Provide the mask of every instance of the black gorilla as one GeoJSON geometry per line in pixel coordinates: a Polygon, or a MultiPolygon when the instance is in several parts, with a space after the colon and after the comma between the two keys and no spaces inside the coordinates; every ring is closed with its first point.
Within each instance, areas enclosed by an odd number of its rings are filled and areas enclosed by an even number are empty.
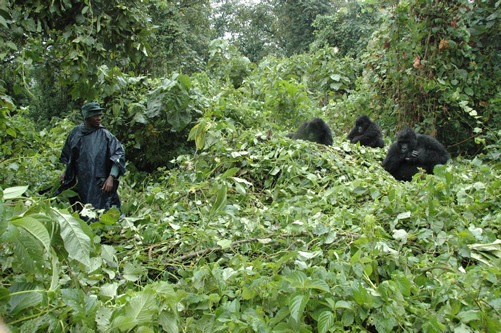
{"type": "Polygon", "coordinates": [[[412,176],[418,172],[418,167],[424,169],[428,174],[432,174],[434,166],[438,164],[445,164],[449,160],[450,155],[442,144],[432,137],[427,135],[416,134],[413,129],[407,128],[398,133],[397,141],[391,145],[383,162],[383,168],[393,175],[398,180],[408,181],[412,180],[412,176]]]}
{"type": "Polygon", "coordinates": [[[366,116],[360,116],[356,121],[354,126],[348,135],[347,138],[351,143],[355,144],[360,141],[360,145],[362,145],[376,148],[374,147],[384,148],[384,143],[381,131],[377,124],[372,121],[366,116]]]}
{"type": "Polygon", "coordinates": [[[314,142],[326,145],[332,145],[333,143],[332,133],[330,128],[323,120],[319,118],[315,118],[302,124],[295,133],[290,133],[286,136],[293,139],[300,139],[314,142]]]}

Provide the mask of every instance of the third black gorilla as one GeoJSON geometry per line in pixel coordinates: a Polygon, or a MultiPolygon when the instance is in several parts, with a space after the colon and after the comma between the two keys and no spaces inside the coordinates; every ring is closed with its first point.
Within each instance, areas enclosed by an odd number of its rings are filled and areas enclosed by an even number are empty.
{"type": "Polygon", "coordinates": [[[427,173],[432,174],[434,166],[438,164],[445,164],[450,159],[450,155],[442,144],[434,138],[428,135],[416,134],[411,128],[406,128],[398,133],[397,141],[391,145],[383,162],[383,168],[393,175],[398,180],[408,181],[412,180],[412,176],[418,172],[418,168],[424,169],[427,173]]]}

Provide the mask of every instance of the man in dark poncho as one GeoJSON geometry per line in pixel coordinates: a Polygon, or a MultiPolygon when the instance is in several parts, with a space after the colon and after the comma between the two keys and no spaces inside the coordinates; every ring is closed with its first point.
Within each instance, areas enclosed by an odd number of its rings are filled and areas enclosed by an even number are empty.
{"type": "MultiPolygon", "coordinates": [[[[125,151],[118,139],[110,132],[101,125],[103,108],[95,101],[84,105],[81,111],[85,122],[72,129],[67,138],[61,153],[60,161],[67,166],[61,177],[62,190],[73,186],[78,194],[77,201],[81,204],[92,204],[93,208],[106,210],[114,206],[120,209],[120,200],[117,192],[118,178],[125,173],[125,151]]],[[[73,207],[80,212],[82,206],[73,207]]]]}

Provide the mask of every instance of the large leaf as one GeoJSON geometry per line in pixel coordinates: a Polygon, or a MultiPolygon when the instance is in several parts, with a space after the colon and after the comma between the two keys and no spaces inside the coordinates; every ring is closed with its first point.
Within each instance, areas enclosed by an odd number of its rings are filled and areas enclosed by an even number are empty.
{"type": "Polygon", "coordinates": [[[333,325],[334,325],[335,319],[335,315],[330,311],[326,310],[321,312],[318,318],[318,331],[319,333],[323,333],[328,332],[333,325]]]}
{"type": "Polygon", "coordinates": [[[23,216],[25,217],[16,218],[9,221],[16,226],[24,229],[36,239],[41,242],[45,249],[48,255],[50,253],[50,242],[51,242],[49,234],[47,230],[42,223],[41,223],[36,219],[30,216],[23,216]]]}
{"type": "Polygon", "coordinates": [[[202,122],[198,124],[194,126],[193,126],[189,133],[188,138],[188,140],[195,140],[195,144],[197,149],[200,150],[204,148],[205,144],[205,139],[207,131],[206,126],[207,126],[205,122],[202,122]]]}
{"type": "Polygon", "coordinates": [[[223,184],[218,191],[215,202],[212,206],[210,211],[210,215],[212,216],[217,212],[223,210],[226,205],[227,199],[227,186],[223,184]]]}
{"type": "Polygon", "coordinates": [[[149,289],[145,289],[143,292],[131,298],[127,305],[120,311],[122,313],[112,322],[112,329],[118,329],[124,331],[129,330],[137,326],[145,324],[151,324],[154,316],[158,312],[158,308],[156,304],[153,290],[149,289]]]}
{"type": "Polygon", "coordinates": [[[17,236],[11,242],[14,246],[14,261],[20,265],[24,271],[32,273],[36,271],[41,271],[44,266],[44,259],[43,261],[44,252],[43,248],[40,242],[39,242],[27,232],[21,229],[17,236]]]}
{"type": "Polygon", "coordinates": [[[9,305],[10,311],[9,315],[14,316],[21,314],[23,310],[37,306],[41,303],[43,298],[37,285],[33,283],[21,282],[19,283],[14,283],[9,289],[10,295],[9,305]]]}
{"type": "Polygon", "coordinates": [[[310,289],[316,289],[328,293],[330,292],[330,288],[328,284],[323,280],[319,279],[311,279],[310,281],[309,279],[305,285],[305,287],[306,287],[310,289]]]}
{"type": "Polygon", "coordinates": [[[307,304],[309,300],[309,296],[307,295],[300,294],[292,297],[291,298],[289,302],[289,307],[291,315],[291,318],[297,323],[301,322],[301,318],[302,318],[306,305],[307,304]]]}
{"type": "Polygon", "coordinates": [[[11,187],[4,190],[3,191],[3,196],[4,200],[7,200],[19,198],[25,193],[28,188],[28,186],[17,186],[15,187],[11,187]]]}
{"type": "Polygon", "coordinates": [[[56,214],[61,230],[61,236],[63,240],[65,249],[68,251],[69,257],[78,261],[88,267],[90,266],[90,257],[91,241],[88,235],[84,231],[80,221],[76,219],[69,213],[62,211],[57,211],[56,214]]]}

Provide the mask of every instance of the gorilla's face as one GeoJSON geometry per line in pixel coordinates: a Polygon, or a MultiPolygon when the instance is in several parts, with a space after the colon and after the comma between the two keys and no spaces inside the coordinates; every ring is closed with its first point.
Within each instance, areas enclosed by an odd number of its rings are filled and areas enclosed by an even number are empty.
{"type": "Polygon", "coordinates": [[[363,117],[359,117],[356,121],[356,127],[359,134],[362,134],[367,128],[370,122],[370,120],[365,116],[361,116],[363,117]]]}
{"type": "Polygon", "coordinates": [[[399,141],[400,149],[401,154],[406,154],[409,150],[409,143],[404,141],[400,142],[399,141]]]}
{"type": "Polygon", "coordinates": [[[417,137],[415,133],[412,129],[407,128],[403,130],[398,134],[398,140],[397,140],[400,153],[403,155],[405,155],[410,152],[416,147],[417,143],[417,137]]]}

